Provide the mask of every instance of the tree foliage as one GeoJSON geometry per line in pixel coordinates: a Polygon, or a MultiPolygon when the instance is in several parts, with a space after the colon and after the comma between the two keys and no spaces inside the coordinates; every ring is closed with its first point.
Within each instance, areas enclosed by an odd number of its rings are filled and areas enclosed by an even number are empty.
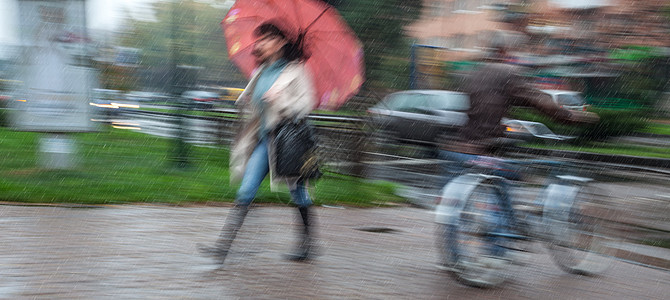
{"type": "Polygon", "coordinates": [[[162,78],[162,82],[169,82],[171,77],[167,75],[175,65],[185,65],[203,67],[199,75],[199,82],[203,82],[238,85],[245,80],[228,60],[225,42],[220,25],[220,22],[226,14],[225,10],[203,3],[190,0],[174,2],[155,2],[153,6],[157,22],[132,20],[128,22],[127,31],[122,40],[122,46],[142,49],[141,65],[147,77],[162,78]]]}
{"type": "Polygon", "coordinates": [[[554,121],[549,117],[530,108],[515,107],[510,112],[510,117],[516,119],[525,120],[543,123],[555,133],[565,135],[577,137],[570,143],[581,144],[593,141],[602,141],[615,136],[623,136],[631,134],[638,131],[646,126],[648,117],[651,112],[647,109],[616,109],[592,107],[588,111],[595,113],[600,117],[600,121],[596,124],[578,126],[562,124],[554,121]]]}
{"type": "Polygon", "coordinates": [[[107,63],[100,62],[95,64],[95,67],[100,70],[100,83],[102,88],[126,91],[134,90],[138,88],[137,78],[135,72],[135,68],[125,67],[107,63]]]}
{"type": "Polygon", "coordinates": [[[415,21],[419,17],[422,6],[422,0],[350,0],[340,2],[337,7],[344,18],[356,33],[363,44],[366,64],[367,86],[373,88],[391,88],[400,89],[408,87],[409,79],[409,53],[411,44],[404,31],[404,27],[415,21]]]}

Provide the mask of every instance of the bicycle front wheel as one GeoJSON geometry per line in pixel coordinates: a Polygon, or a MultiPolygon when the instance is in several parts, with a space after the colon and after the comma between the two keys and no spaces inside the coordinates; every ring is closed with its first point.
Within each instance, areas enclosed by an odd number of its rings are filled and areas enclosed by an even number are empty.
{"type": "Polygon", "coordinates": [[[554,189],[559,190],[563,198],[556,201],[560,203],[552,208],[546,209],[543,218],[544,223],[550,235],[549,242],[547,246],[553,261],[563,270],[569,273],[584,275],[593,275],[603,272],[608,266],[608,259],[605,254],[606,237],[601,233],[601,222],[593,205],[597,196],[596,190],[584,184],[560,185],[553,185],[554,189]]]}
{"type": "Polygon", "coordinates": [[[500,227],[498,199],[497,187],[492,183],[482,182],[473,190],[459,216],[457,224],[443,225],[442,230],[447,236],[444,244],[447,255],[444,256],[451,268],[452,275],[459,281],[467,285],[477,287],[493,287],[503,282],[506,277],[504,272],[508,265],[507,260],[503,258],[504,254],[495,241],[495,232],[499,232],[500,227]]]}

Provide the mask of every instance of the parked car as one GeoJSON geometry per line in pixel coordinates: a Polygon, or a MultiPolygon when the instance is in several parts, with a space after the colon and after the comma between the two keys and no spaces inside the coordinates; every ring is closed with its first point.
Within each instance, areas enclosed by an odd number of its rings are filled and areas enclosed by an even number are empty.
{"type": "Polygon", "coordinates": [[[410,90],[389,94],[379,103],[368,110],[372,126],[379,132],[383,132],[386,137],[401,142],[417,144],[434,144],[445,135],[452,135],[467,122],[467,111],[469,107],[469,98],[467,94],[458,92],[441,90],[410,90]]]}
{"type": "Polygon", "coordinates": [[[505,126],[505,135],[510,138],[527,141],[540,141],[545,142],[569,140],[575,138],[570,136],[558,135],[551,131],[545,124],[537,122],[509,119],[504,119],[500,122],[505,126]]]}
{"type": "MultiPolygon", "coordinates": [[[[381,139],[383,143],[400,143],[430,146],[453,139],[459,128],[465,125],[468,119],[467,114],[470,104],[468,95],[464,93],[440,90],[411,90],[389,94],[379,103],[368,110],[371,126],[375,131],[376,136],[381,139]]],[[[569,139],[574,137],[562,136],[554,133],[542,123],[510,119],[504,118],[501,123],[505,130],[505,139],[501,139],[501,143],[508,143],[516,141],[555,141],[569,139]]]]}
{"type": "Polygon", "coordinates": [[[586,111],[589,105],[586,104],[580,92],[563,90],[542,90],[542,92],[551,96],[553,101],[560,106],[567,109],[574,110],[586,111]]]}
{"type": "Polygon", "coordinates": [[[214,107],[214,103],[219,100],[220,96],[216,93],[207,91],[195,90],[187,91],[182,93],[182,97],[191,101],[195,108],[202,109],[211,109],[214,107]]]}

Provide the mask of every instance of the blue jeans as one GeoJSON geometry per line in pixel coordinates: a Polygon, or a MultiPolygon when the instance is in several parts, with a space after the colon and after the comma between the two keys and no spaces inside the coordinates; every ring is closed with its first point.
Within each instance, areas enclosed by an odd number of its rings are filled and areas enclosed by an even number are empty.
{"type": "Polygon", "coordinates": [[[453,163],[442,163],[442,181],[440,186],[444,186],[449,182],[459,176],[464,174],[469,170],[464,166],[467,161],[474,160],[479,156],[475,155],[457,152],[442,150],[440,150],[438,154],[438,158],[443,161],[449,161],[453,163]]]}
{"type": "MultiPolygon", "coordinates": [[[[443,163],[442,168],[443,181],[441,187],[453,179],[468,172],[468,169],[465,165],[466,162],[476,160],[480,157],[478,155],[442,150],[439,151],[438,158],[444,161],[450,161],[454,163],[443,163]]],[[[513,180],[521,180],[521,175],[518,169],[514,166],[508,163],[502,163],[490,174],[513,180]]]]}
{"type": "MultiPolygon", "coordinates": [[[[269,172],[268,149],[268,138],[264,136],[258,143],[252,153],[247,163],[240,187],[237,192],[235,204],[245,206],[251,204],[263,180],[269,172]]],[[[306,207],[311,205],[312,203],[303,180],[299,180],[295,188],[290,191],[292,201],[299,207],[306,207]]]]}

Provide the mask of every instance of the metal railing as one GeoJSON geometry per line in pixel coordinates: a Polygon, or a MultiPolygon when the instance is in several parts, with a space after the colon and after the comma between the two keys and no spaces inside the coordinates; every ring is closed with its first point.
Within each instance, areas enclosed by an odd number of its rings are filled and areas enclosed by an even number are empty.
{"type": "MultiPolygon", "coordinates": [[[[319,153],[324,164],[335,171],[353,175],[361,175],[363,170],[360,165],[363,157],[364,148],[369,134],[365,129],[366,123],[364,118],[348,116],[339,116],[323,114],[311,114],[309,118],[315,126],[319,145],[319,153]]],[[[126,110],[127,114],[137,115],[145,118],[163,121],[162,125],[167,132],[177,132],[178,129],[176,123],[171,121],[181,118],[187,119],[182,129],[187,131],[186,141],[190,143],[228,145],[232,142],[239,127],[240,120],[237,108],[216,109],[220,116],[201,116],[185,114],[138,110],[126,110]]]]}

